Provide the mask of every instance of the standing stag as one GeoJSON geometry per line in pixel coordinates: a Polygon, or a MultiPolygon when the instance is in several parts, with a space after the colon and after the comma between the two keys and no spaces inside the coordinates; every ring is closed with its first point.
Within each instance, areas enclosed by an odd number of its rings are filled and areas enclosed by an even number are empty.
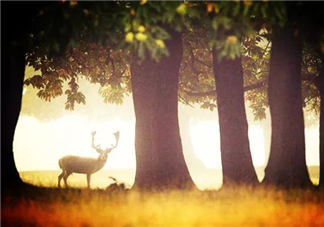
{"type": "Polygon", "coordinates": [[[62,173],[58,177],[58,187],[60,187],[60,183],[62,178],[64,179],[65,187],[68,188],[67,182],[67,178],[73,173],[87,174],[87,187],[90,188],[90,184],[91,174],[96,172],[103,168],[107,160],[108,155],[113,149],[117,147],[119,139],[119,132],[115,132],[114,135],[116,139],[116,144],[111,147],[104,150],[101,149],[100,145],[94,146],[94,139],[96,132],[92,132],[92,146],[99,154],[99,158],[91,158],[75,156],[70,156],[72,155],[62,157],[59,161],[59,166],[62,170],[62,173]]]}

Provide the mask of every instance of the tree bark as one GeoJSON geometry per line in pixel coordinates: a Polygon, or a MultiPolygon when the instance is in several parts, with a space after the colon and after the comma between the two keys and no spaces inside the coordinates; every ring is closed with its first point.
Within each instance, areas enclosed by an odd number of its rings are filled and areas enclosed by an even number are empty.
{"type": "Polygon", "coordinates": [[[2,119],[1,164],[1,174],[2,186],[10,188],[16,187],[23,184],[19,176],[14,160],[13,145],[13,141],[16,124],[19,116],[21,104],[23,82],[25,66],[25,51],[19,47],[13,47],[10,43],[2,42],[3,51],[2,54],[3,58],[2,63],[2,101],[2,119]]]}
{"type": "Polygon", "coordinates": [[[298,30],[289,24],[281,29],[275,30],[273,35],[271,55],[268,93],[270,112],[272,123],[272,128],[271,147],[269,161],[265,171],[265,177],[264,182],[272,185],[288,187],[297,187],[311,185],[306,164],[305,155],[305,146],[304,123],[302,107],[301,80],[301,72],[302,44],[301,39],[298,35],[298,30]]]}
{"type": "Polygon", "coordinates": [[[319,146],[320,146],[319,150],[320,154],[319,153],[320,159],[320,171],[319,186],[320,188],[324,188],[324,56],[322,56],[322,62],[321,71],[319,75],[317,86],[318,90],[319,90],[321,102],[320,103],[320,120],[319,124],[320,136],[320,142],[319,146]]]}
{"type": "Polygon", "coordinates": [[[213,65],[216,84],[217,100],[219,119],[220,132],[222,165],[223,177],[223,185],[225,186],[233,184],[255,184],[258,182],[255,170],[252,161],[248,136],[248,126],[244,102],[243,79],[243,71],[240,57],[234,60],[223,59],[219,61],[217,58],[217,52],[214,48],[213,53],[213,65]]]}
{"type": "Polygon", "coordinates": [[[154,111],[153,111],[155,99],[155,90],[154,73],[156,73],[154,64],[157,64],[151,60],[147,60],[141,64],[133,62],[131,66],[131,76],[132,90],[135,114],[136,119],[135,138],[136,162],[136,171],[134,188],[149,188],[157,182],[156,175],[156,156],[153,148],[152,134],[153,128],[152,124],[154,115],[154,111]]]}
{"type": "Polygon", "coordinates": [[[1,41],[2,55],[1,72],[2,106],[2,114],[1,118],[2,122],[1,155],[1,183],[5,193],[19,188],[23,183],[19,176],[14,160],[13,143],[15,129],[20,112],[25,68],[25,57],[28,47],[28,38],[31,20],[36,16],[40,9],[50,3],[28,2],[19,2],[19,6],[14,2],[1,2],[1,8],[2,18],[5,23],[2,23],[2,37],[1,41]]]}
{"type": "Polygon", "coordinates": [[[2,25],[2,64],[1,76],[2,104],[2,127],[1,150],[1,178],[2,188],[9,189],[15,189],[23,184],[19,176],[14,160],[13,145],[13,141],[16,124],[20,113],[22,93],[25,65],[25,55],[26,51],[23,39],[26,38],[26,29],[28,28],[29,22],[28,17],[21,20],[22,17],[27,16],[24,7],[21,8],[9,2],[2,2],[2,18],[7,21],[2,25]]]}
{"type": "Polygon", "coordinates": [[[182,54],[182,47],[181,34],[171,31],[172,39],[165,43],[171,55],[164,58],[158,63],[152,60],[148,57],[140,64],[136,60],[132,63],[131,67],[133,96],[136,120],[136,136],[135,140],[136,156],[136,172],[134,188],[143,189],[150,189],[189,188],[194,186],[184,159],[179,131],[178,114],[178,89],[179,71],[182,54]]]}

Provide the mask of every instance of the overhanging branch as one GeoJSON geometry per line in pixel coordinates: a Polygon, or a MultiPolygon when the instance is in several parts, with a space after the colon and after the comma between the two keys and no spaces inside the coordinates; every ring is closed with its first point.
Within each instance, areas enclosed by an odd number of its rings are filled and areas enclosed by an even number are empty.
{"type": "MultiPolygon", "coordinates": [[[[212,96],[216,96],[216,90],[209,91],[205,92],[192,92],[185,90],[184,90],[187,95],[193,97],[199,97],[212,96]]],[[[244,92],[245,92],[256,89],[260,88],[264,86],[267,80],[267,78],[264,78],[258,82],[254,84],[248,85],[243,87],[244,92]]]]}

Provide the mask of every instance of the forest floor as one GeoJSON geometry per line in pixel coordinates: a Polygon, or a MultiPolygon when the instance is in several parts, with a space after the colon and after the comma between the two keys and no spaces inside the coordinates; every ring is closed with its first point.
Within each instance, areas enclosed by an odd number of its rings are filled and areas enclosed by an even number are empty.
{"type": "Polygon", "coordinates": [[[7,193],[2,199],[1,216],[1,226],[105,226],[109,227],[122,226],[126,227],[141,226],[153,227],[158,226],[199,226],[206,227],[210,226],[243,227],[269,226],[274,227],[292,227],[296,226],[305,227],[311,226],[324,227],[324,191],[306,189],[282,190],[260,187],[254,188],[240,187],[217,190],[193,191],[175,191],[142,193],[131,190],[121,190],[111,187],[107,190],[101,189],[90,190],[78,188],[71,189],[43,188],[31,186],[16,192],[7,193]]]}

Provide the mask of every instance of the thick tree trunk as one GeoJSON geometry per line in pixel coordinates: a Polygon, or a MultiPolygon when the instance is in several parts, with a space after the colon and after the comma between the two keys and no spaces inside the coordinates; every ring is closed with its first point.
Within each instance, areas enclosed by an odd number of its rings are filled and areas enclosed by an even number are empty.
{"type": "Polygon", "coordinates": [[[243,73],[241,61],[241,57],[234,60],[223,59],[218,61],[217,56],[217,52],[214,48],[213,53],[213,62],[214,74],[216,83],[217,101],[219,117],[221,148],[221,152],[223,176],[223,184],[224,186],[232,184],[255,184],[258,182],[255,170],[252,161],[248,136],[248,126],[244,102],[243,79],[243,73]]]}
{"type": "Polygon", "coordinates": [[[140,64],[135,61],[131,66],[133,96],[136,120],[136,136],[135,140],[136,154],[136,174],[134,188],[143,189],[189,188],[194,186],[186,165],[183,154],[179,130],[178,117],[178,86],[180,62],[182,57],[182,49],[181,34],[173,32],[172,37],[166,44],[171,55],[164,58],[158,63],[148,58],[140,64]]]}
{"type": "Polygon", "coordinates": [[[2,55],[3,57],[2,64],[2,126],[1,155],[1,175],[2,187],[6,187],[10,188],[19,186],[23,183],[20,178],[14,162],[13,145],[13,141],[16,124],[19,116],[21,104],[23,82],[25,66],[25,54],[24,50],[18,47],[13,47],[8,43],[2,43],[3,50],[2,55]]]}
{"type": "Polygon", "coordinates": [[[273,35],[270,66],[269,85],[268,90],[270,111],[272,123],[272,128],[271,147],[269,161],[265,171],[265,177],[264,182],[272,185],[290,187],[311,185],[306,164],[305,155],[305,147],[304,124],[302,105],[301,82],[301,70],[302,48],[302,43],[297,31],[291,26],[287,25],[285,28],[275,31],[273,35]]]}
{"type": "Polygon", "coordinates": [[[2,34],[3,34],[1,42],[2,52],[1,74],[2,106],[2,116],[1,155],[1,178],[2,188],[12,190],[22,185],[14,160],[13,147],[13,141],[16,124],[20,113],[25,64],[25,55],[26,53],[23,39],[27,37],[25,35],[28,28],[29,19],[28,17],[21,20],[19,16],[26,17],[26,9],[23,7],[19,7],[9,2],[2,2],[2,18],[5,23],[2,23],[2,34]]]}
{"type": "Polygon", "coordinates": [[[23,183],[20,178],[15,164],[13,150],[13,142],[16,124],[20,113],[25,66],[25,58],[27,47],[28,36],[31,22],[33,17],[38,13],[40,9],[50,3],[28,2],[19,2],[19,6],[14,2],[2,2],[1,18],[3,19],[2,28],[2,35],[1,44],[2,52],[1,73],[2,107],[1,118],[2,122],[1,149],[1,185],[5,192],[18,189],[23,183]]]}
{"type": "Polygon", "coordinates": [[[136,120],[135,139],[136,161],[136,168],[135,183],[134,187],[143,188],[145,189],[151,187],[157,181],[156,176],[156,157],[155,152],[153,149],[153,142],[152,137],[154,112],[153,110],[156,97],[155,90],[155,79],[154,79],[156,71],[156,63],[150,60],[147,60],[141,64],[137,64],[137,62],[133,62],[131,66],[131,77],[133,100],[136,120]]]}

